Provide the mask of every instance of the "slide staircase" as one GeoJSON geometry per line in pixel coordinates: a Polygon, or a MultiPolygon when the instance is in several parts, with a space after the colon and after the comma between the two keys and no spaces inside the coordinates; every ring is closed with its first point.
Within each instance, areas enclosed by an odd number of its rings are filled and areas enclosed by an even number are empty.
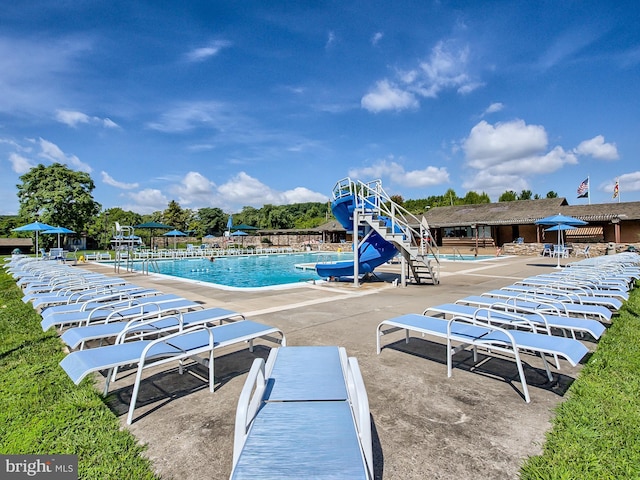
{"type": "MultiPolygon", "coordinates": [[[[358,253],[364,245],[377,235],[387,242],[393,245],[403,260],[403,286],[407,277],[414,282],[420,284],[439,284],[439,252],[431,234],[426,219],[417,217],[395,202],[384,190],[380,180],[365,183],[346,178],[336,183],[334,188],[332,209],[336,217],[348,231],[353,231],[358,240],[358,249],[353,250],[358,253]]],[[[356,257],[354,265],[359,263],[356,257]]]]}

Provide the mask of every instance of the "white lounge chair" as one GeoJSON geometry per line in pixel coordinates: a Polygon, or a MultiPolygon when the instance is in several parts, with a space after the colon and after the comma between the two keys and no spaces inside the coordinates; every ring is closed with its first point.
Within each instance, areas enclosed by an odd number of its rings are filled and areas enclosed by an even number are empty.
{"type": "Polygon", "coordinates": [[[100,306],[89,311],[73,312],[56,315],[48,316],[40,322],[44,332],[53,326],[57,328],[65,328],[73,325],[86,326],[91,324],[117,322],[151,315],[158,316],[170,313],[203,308],[201,304],[184,298],[174,294],[166,294],[143,299],[132,302],[127,301],[125,305],[121,303],[114,307],[110,305],[100,306]]]}
{"type": "Polygon", "coordinates": [[[278,343],[273,335],[279,335],[281,344],[286,345],[284,333],[279,329],[247,320],[211,327],[197,326],[170,334],[154,340],[138,340],[71,352],[59,363],[75,384],[79,384],[86,376],[94,372],[107,370],[104,395],[108,393],[111,377],[117,373],[117,368],[126,365],[137,365],[137,370],[126,424],[131,424],[143,371],[148,368],[155,367],[172,362],[179,362],[181,373],[185,359],[192,359],[203,363],[209,369],[209,390],[214,392],[214,350],[222,347],[249,342],[251,352],[254,340],[262,338],[278,343]],[[205,359],[199,358],[204,355],[205,359]]]}
{"type": "Polygon", "coordinates": [[[485,307],[471,306],[467,304],[449,303],[428,307],[422,315],[433,316],[428,313],[441,314],[450,317],[460,316],[470,318],[474,318],[499,324],[518,326],[521,323],[533,325],[539,333],[547,332],[552,333],[554,328],[571,334],[572,338],[576,339],[576,333],[583,334],[588,334],[595,340],[599,339],[606,329],[602,323],[596,320],[564,316],[547,313],[512,304],[499,302],[485,307]]]}
{"type": "Polygon", "coordinates": [[[560,302],[551,300],[533,295],[520,294],[516,292],[504,290],[494,290],[479,295],[468,296],[458,300],[456,303],[482,306],[489,306],[498,303],[509,303],[522,307],[543,312],[552,313],[557,315],[587,318],[596,318],[601,321],[610,324],[613,313],[608,308],[598,305],[589,305],[560,302]]]}
{"type": "Polygon", "coordinates": [[[197,325],[210,325],[221,324],[225,321],[237,321],[245,319],[244,315],[234,311],[221,308],[210,308],[186,312],[184,311],[162,312],[136,317],[128,321],[114,321],[83,326],[73,327],[63,332],[60,338],[72,349],[83,348],[86,343],[93,340],[103,340],[115,337],[115,343],[120,343],[121,338],[135,335],[140,339],[151,335],[156,336],[165,332],[188,328],[197,325]]]}
{"type": "Polygon", "coordinates": [[[238,403],[235,428],[232,479],[349,479],[373,479],[373,458],[369,407],[367,395],[356,358],[347,358],[346,349],[332,346],[307,346],[272,349],[266,363],[261,359],[255,360],[244,386],[238,403]]]}
{"type": "Polygon", "coordinates": [[[384,321],[377,327],[377,353],[381,352],[381,337],[399,330],[405,330],[405,340],[408,344],[410,331],[447,340],[447,373],[450,378],[452,374],[453,355],[469,347],[473,348],[474,362],[478,361],[477,352],[478,348],[513,356],[517,366],[524,396],[526,403],[531,402],[520,356],[523,353],[532,353],[541,356],[549,381],[553,380],[545,355],[564,358],[575,367],[588,351],[587,347],[575,339],[549,335],[520,330],[506,329],[469,318],[455,317],[449,320],[416,314],[408,314],[384,321]],[[453,342],[458,344],[454,349],[453,342]]]}

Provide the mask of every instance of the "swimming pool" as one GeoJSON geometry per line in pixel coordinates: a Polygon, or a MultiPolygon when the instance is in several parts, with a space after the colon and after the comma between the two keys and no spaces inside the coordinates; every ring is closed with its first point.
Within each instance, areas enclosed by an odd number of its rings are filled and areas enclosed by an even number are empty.
{"type": "MultiPolygon", "coordinates": [[[[159,260],[155,263],[158,267],[157,273],[192,280],[205,282],[227,287],[246,288],[271,287],[279,285],[292,284],[308,281],[322,280],[312,268],[297,268],[296,265],[322,262],[348,260],[353,258],[352,253],[314,252],[308,253],[258,255],[218,257],[212,262],[206,258],[179,259],[173,260],[159,260]]],[[[134,262],[133,267],[137,270],[142,270],[142,262],[134,262]]]]}

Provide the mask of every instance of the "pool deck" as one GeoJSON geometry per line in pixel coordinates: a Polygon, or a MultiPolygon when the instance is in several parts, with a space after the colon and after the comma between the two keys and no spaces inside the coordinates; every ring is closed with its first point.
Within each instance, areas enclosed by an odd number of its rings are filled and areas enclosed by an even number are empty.
{"type": "MultiPolygon", "coordinates": [[[[358,359],[368,394],[372,421],[375,478],[411,480],[468,478],[479,476],[495,479],[515,479],[525,457],[539,454],[555,406],[563,400],[565,392],[579,371],[564,362],[555,382],[548,383],[540,358],[525,356],[525,369],[532,401],[527,405],[521,395],[515,364],[509,359],[493,358],[474,369],[463,362],[455,367],[452,378],[447,378],[445,346],[428,338],[414,338],[406,345],[401,332],[382,338],[386,348],[376,355],[376,327],[381,321],[407,313],[421,313],[425,308],[507,285],[527,276],[553,271],[557,260],[544,257],[502,257],[493,261],[471,262],[442,262],[441,285],[394,287],[391,281],[399,276],[398,264],[376,269],[379,279],[355,289],[351,283],[325,283],[287,290],[242,291],[217,289],[203,284],[187,283],[153,275],[119,273],[130,282],[181,295],[207,305],[231,309],[245,314],[247,318],[283,329],[289,345],[336,345],[345,347],[348,354],[358,359]]],[[[232,348],[216,356],[216,392],[211,394],[202,378],[193,374],[179,375],[176,370],[147,374],[142,384],[133,423],[128,429],[147,447],[146,453],[162,479],[227,479],[231,471],[236,404],[250,366],[256,356],[267,358],[269,343],[251,353],[232,348]]],[[[124,423],[134,375],[126,375],[113,384],[108,403],[124,423]]],[[[82,268],[113,273],[113,267],[83,263],[82,268]]]]}

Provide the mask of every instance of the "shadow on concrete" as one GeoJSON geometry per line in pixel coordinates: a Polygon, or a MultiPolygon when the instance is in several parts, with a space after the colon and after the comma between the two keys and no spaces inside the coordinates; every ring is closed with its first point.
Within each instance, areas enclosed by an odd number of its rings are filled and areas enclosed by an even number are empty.
{"type": "MultiPolygon", "coordinates": [[[[143,418],[175,400],[208,388],[208,369],[199,363],[192,363],[183,367],[183,373],[176,367],[156,373],[142,379],[139,390],[135,410],[154,405],[136,416],[133,421],[143,418]]],[[[232,379],[249,371],[255,358],[267,359],[270,348],[263,345],[256,345],[252,354],[247,349],[222,355],[214,359],[215,390],[220,389],[232,379]]],[[[134,385],[130,384],[117,390],[111,391],[105,400],[106,405],[118,416],[122,415],[128,412],[134,385]]],[[[119,371],[118,381],[125,381],[134,382],[137,368],[133,367],[119,371]]]]}
{"type": "MultiPolygon", "coordinates": [[[[508,384],[524,399],[524,395],[521,390],[519,376],[515,361],[508,356],[502,357],[497,354],[488,355],[478,352],[478,361],[473,363],[473,352],[465,350],[455,354],[453,361],[454,376],[457,369],[477,374],[489,378],[500,379],[508,384]]],[[[447,365],[446,345],[419,338],[411,337],[408,344],[403,340],[385,345],[383,349],[391,349],[424,359],[447,365]]],[[[521,359],[528,386],[547,390],[563,397],[575,379],[556,371],[551,371],[555,380],[549,381],[544,368],[535,367],[526,362],[521,353],[521,359]]],[[[548,359],[551,369],[554,364],[552,359],[548,359]]],[[[539,357],[535,356],[540,363],[539,357]]]]}

